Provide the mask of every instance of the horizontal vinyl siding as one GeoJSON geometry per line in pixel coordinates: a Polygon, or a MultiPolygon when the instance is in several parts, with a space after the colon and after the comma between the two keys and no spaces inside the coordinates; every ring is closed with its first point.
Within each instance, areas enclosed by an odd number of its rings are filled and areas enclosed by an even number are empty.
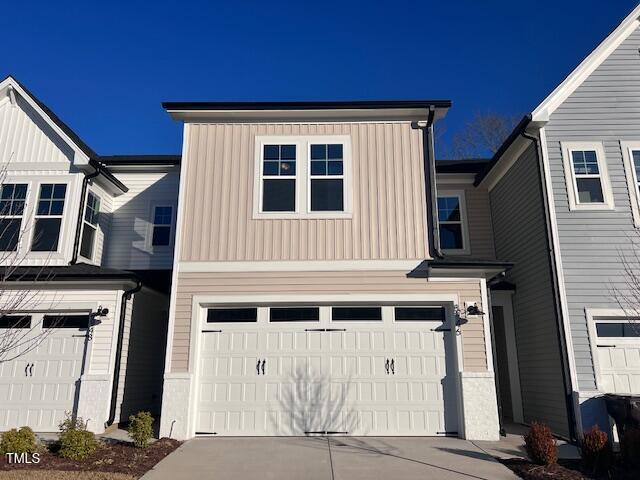
{"type": "Polygon", "coordinates": [[[557,334],[557,324],[554,306],[552,280],[548,255],[544,211],[535,146],[531,145],[492,190],[490,196],[496,253],[499,259],[513,261],[514,265],[506,277],[517,286],[513,299],[514,317],[519,369],[525,422],[545,421],[558,433],[568,435],[568,424],[562,373],[562,365],[557,334]]]}
{"type": "Polygon", "coordinates": [[[631,241],[638,234],[633,224],[629,196],[622,159],[620,140],[640,141],[640,59],[638,55],[640,44],[640,30],[636,30],[619,46],[551,116],[549,122],[545,127],[563,267],[579,388],[583,390],[595,390],[595,379],[584,308],[619,308],[612,291],[614,287],[625,288],[621,254],[633,252],[631,241]],[[616,210],[608,211],[569,211],[566,183],[560,141],[597,141],[603,144],[616,210]]]}
{"type": "Polygon", "coordinates": [[[183,167],[186,171],[181,261],[322,260],[377,259],[423,259],[427,252],[425,226],[426,221],[421,130],[413,130],[409,122],[399,123],[307,124],[190,124],[188,130],[188,154],[183,167]],[[352,163],[353,216],[349,219],[253,219],[255,135],[307,135],[329,134],[350,135],[352,144],[352,163]]]}
{"type": "Polygon", "coordinates": [[[146,172],[119,173],[115,175],[129,188],[128,192],[115,198],[111,218],[110,234],[106,256],[106,265],[113,268],[130,269],[172,269],[173,257],[173,235],[169,247],[151,247],[150,242],[152,219],[152,205],[170,205],[174,207],[174,224],[175,219],[179,182],[179,176],[176,171],[160,173],[146,172]]]}
{"type": "MultiPolygon", "coordinates": [[[[189,367],[189,348],[192,312],[192,299],[194,295],[207,295],[267,293],[291,294],[310,295],[314,294],[375,293],[386,294],[401,293],[427,293],[458,294],[461,306],[465,301],[481,303],[480,282],[428,282],[424,279],[406,278],[406,272],[370,272],[291,272],[257,273],[180,273],[178,279],[175,320],[171,369],[173,373],[187,371],[189,367]]],[[[484,345],[484,332],[482,319],[478,317],[472,319],[461,327],[462,333],[464,371],[486,371],[487,366],[484,345]]]]}

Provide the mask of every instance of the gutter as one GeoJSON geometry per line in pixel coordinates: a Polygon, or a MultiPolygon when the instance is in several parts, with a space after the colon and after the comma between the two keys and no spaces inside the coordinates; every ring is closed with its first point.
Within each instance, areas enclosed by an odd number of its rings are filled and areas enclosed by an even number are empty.
{"type": "Polygon", "coordinates": [[[111,183],[123,193],[127,193],[129,189],[108,170],[108,168],[98,161],[93,158],[89,159],[89,164],[98,171],[111,183]]]}
{"type": "Polygon", "coordinates": [[[124,326],[126,318],[126,309],[127,301],[131,299],[132,295],[140,291],[142,287],[142,282],[137,279],[136,286],[123,292],[121,300],[121,304],[116,352],[110,405],[109,416],[104,428],[110,427],[114,423],[116,410],[119,381],[124,334],[124,326]]]}
{"type": "Polygon", "coordinates": [[[551,273],[551,277],[553,284],[553,295],[554,309],[556,313],[557,324],[556,333],[561,355],[562,368],[561,369],[563,382],[565,390],[565,400],[568,417],[569,427],[569,435],[572,440],[576,439],[577,426],[576,421],[577,414],[573,400],[573,389],[569,369],[569,353],[567,347],[567,343],[564,333],[560,289],[558,282],[558,270],[555,259],[551,230],[551,224],[549,208],[549,202],[544,175],[542,149],[539,138],[525,132],[528,123],[521,128],[520,135],[524,138],[533,142],[535,146],[539,164],[538,169],[541,195],[544,203],[545,223],[545,229],[549,266],[551,273]]]}
{"type": "Polygon", "coordinates": [[[89,181],[101,174],[100,169],[90,162],[91,166],[95,169],[94,172],[85,175],[83,179],[81,191],[81,195],[76,230],[74,240],[72,257],[69,263],[71,265],[76,264],[78,259],[80,238],[82,228],[83,216],[87,196],[86,194],[89,181]]]}

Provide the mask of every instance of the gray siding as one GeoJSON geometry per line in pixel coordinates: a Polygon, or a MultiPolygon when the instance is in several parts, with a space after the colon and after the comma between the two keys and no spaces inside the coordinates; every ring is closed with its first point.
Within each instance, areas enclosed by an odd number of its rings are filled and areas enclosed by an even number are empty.
{"type": "Polygon", "coordinates": [[[522,154],[509,171],[490,192],[490,198],[496,254],[499,259],[512,261],[515,265],[506,277],[517,286],[513,301],[515,328],[522,393],[524,418],[526,422],[543,421],[558,433],[568,435],[568,425],[561,366],[561,360],[553,298],[553,291],[547,245],[544,214],[536,153],[533,144],[522,154]]]}
{"type": "Polygon", "coordinates": [[[636,29],[552,115],[546,129],[551,175],[558,222],[558,229],[578,379],[580,390],[595,390],[595,380],[587,330],[585,307],[597,308],[618,307],[611,293],[613,284],[623,285],[623,278],[620,253],[631,248],[630,236],[636,235],[631,213],[620,144],[620,140],[640,140],[640,59],[637,54],[640,43],[640,31],[636,29]],[[567,192],[560,141],[597,141],[603,143],[615,204],[615,211],[569,211],[567,192]]]}

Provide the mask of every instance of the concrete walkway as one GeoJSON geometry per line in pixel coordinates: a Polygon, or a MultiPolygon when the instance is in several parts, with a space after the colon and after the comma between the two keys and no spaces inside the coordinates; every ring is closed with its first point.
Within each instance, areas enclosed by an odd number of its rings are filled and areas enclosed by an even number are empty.
{"type": "Polygon", "coordinates": [[[142,478],[146,480],[202,480],[210,478],[216,480],[302,480],[365,480],[388,479],[394,480],[455,479],[480,480],[511,480],[517,478],[512,472],[470,442],[454,438],[408,437],[279,437],[257,438],[222,437],[218,438],[200,438],[189,441],[163,460],[142,478]]]}

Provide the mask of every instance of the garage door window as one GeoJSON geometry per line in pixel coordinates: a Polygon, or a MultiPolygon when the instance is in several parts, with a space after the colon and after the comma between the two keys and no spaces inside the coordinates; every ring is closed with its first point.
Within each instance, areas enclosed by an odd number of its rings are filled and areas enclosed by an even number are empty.
{"type": "Polygon", "coordinates": [[[288,308],[278,307],[270,308],[270,322],[319,322],[319,307],[292,307],[288,308]]]}
{"type": "Polygon", "coordinates": [[[624,322],[600,322],[595,324],[598,337],[605,338],[609,338],[613,337],[618,338],[629,338],[640,337],[640,323],[624,322]]]}
{"type": "Polygon", "coordinates": [[[0,329],[6,329],[19,328],[21,329],[26,328],[30,328],[31,322],[31,316],[19,315],[2,315],[0,318],[0,329]]]}
{"type": "Polygon", "coordinates": [[[89,326],[89,315],[44,315],[42,325],[44,329],[56,328],[85,329],[89,326]]]}
{"type": "Polygon", "coordinates": [[[257,322],[257,308],[253,307],[251,308],[225,308],[209,309],[207,315],[207,323],[227,323],[250,322],[257,322]]]}
{"type": "Polygon", "coordinates": [[[443,307],[395,307],[395,321],[444,321],[445,317],[443,307]]]}
{"type": "Polygon", "coordinates": [[[332,307],[332,321],[382,321],[382,311],[381,307],[332,307]]]}

